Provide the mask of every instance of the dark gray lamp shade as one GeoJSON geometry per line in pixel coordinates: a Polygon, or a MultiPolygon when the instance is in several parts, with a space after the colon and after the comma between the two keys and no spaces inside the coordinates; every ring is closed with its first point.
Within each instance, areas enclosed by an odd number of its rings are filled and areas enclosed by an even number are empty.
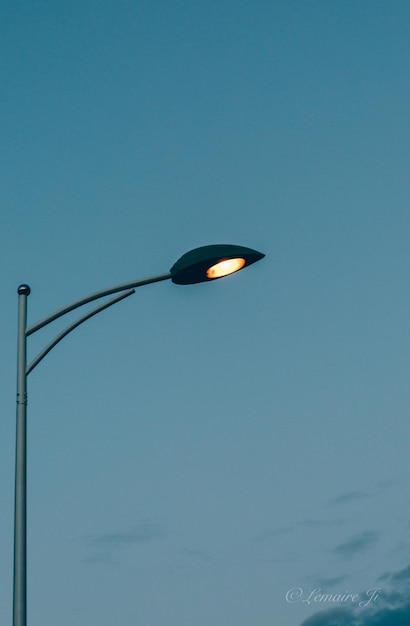
{"type": "Polygon", "coordinates": [[[172,281],[177,284],[192,284],[201,282],[205,282],[216,279],[207,276],[207,271],[213,266],[223,261],[227,261],[231,259],[244,259],[243,268],[263,258],[265,255],[255,250],[241,246],[225,244],[216,244],[197,248],[183,255],[173,266],[170,270],[172,281]]]}

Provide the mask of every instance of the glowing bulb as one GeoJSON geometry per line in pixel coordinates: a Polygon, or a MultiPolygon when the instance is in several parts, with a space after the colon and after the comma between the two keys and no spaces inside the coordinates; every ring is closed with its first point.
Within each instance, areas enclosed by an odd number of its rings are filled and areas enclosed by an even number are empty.
{"type": "Polygon", "coordinates": [[[213,279],[225,276],[235,272],[239,270],[244,267],[245,263],[245,258],[233,258],[231,259],[223,260],[214,265],[207,270],[206,274],[209,279],[213,279]]]}

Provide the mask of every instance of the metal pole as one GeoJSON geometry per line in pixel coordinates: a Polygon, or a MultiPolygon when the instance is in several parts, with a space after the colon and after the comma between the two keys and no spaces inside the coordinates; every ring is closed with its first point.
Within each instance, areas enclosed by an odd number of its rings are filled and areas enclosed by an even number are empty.
{"type": "Polygon", "coordinates": [[[30,293],[30,286],[22,284],[18,289],[19,298],[18,309],[18,339],[17,362],[17,406],[15,486],[15,516],[14,539],[14,577],[13,600],[13,626],[26,626],[26,572],[27,568],[26,561],[26,462],[27,458],[26,441],[26,409],[27,405],[26,344],[27,297],[30,293]]]}

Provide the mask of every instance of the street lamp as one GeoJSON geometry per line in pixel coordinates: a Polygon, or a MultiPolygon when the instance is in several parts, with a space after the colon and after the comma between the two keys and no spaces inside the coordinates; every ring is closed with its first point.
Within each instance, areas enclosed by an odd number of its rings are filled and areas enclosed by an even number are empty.
{"type": "Polygon", "coordinates": [[[18,324],[17,380],[17,410],[16,433],[14,538],[13,626],[26,626],[26,587],[27,571],[26,548],[26,477],[27,455],[26,436],[27,376],[34,369],[53,347],[78,326],[93,316],[134,293],[136,287],[169,279],[176,284],[191,284],[213,280],[235,272],[263,258],[264,254],[241,246],[217,244],[198,248],[183,255],[173,266],[169,272],[144,279],[121,284],[96,292],[67,305],[31,326],[27,328],[27,298],[30,293],[30,287],[25,284],[19,285],[18,324]],[[119,294],[84,314],[58,334],[34,359],[31,363],[27,364],[27,337],[69,312],[93,301],[113,294],[119,294]]]}

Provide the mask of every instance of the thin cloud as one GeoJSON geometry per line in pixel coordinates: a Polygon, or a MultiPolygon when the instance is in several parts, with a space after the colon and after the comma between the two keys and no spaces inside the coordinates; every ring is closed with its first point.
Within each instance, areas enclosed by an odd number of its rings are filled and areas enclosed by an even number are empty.
{"type": "Polygon", "coordinates": [[[207,561],[212,560],[210,556],[205,550],[194,548],[183,548],[179,550],[180,556],[195,561],[207,561]]]}
{"type": "Polygon", "coordinates": [[[338,555],[347,558],[353,558],[355,555],[364,551],[371,547],[377,540],[380,533],[373,531],[363,531],[363,532],[340,544],[334,548],[333,552],[338,555]]]}
{"type": "Polygon", "coordinates": [[[330,609],[314,615],[302,622],[301,626],[409,626],[410,622],[410,602],[400,607],[388,608],[361,613],[355,613],[351,610],[340,608],[330,609]]]}
{"type": "Polygon", "coordinates": [[[354,619],[352,611],[344,608],[334,608],[319,612],[305,620],[300,626],[358,626],[357,622],[354,619]]]}
{"type": "MultiPolygon", "coordinates": [[[[410,594],[410,564],[397,572],[389,572],[380,576],[378,580],[385,581],[394,587],[382,591],[375,604],[366,608],[355,607],[353,608],[337,607],[318,612],[302,622],[301,626],[410,626],[410,603],[408,599],[410,594]]],[[[366,597],[365,592],[361,596],[366,597]]]]}
{"type": "Polygon", "coordinates": [[[343,525],[346,520],[342,519],[327,520],[323,519],[306,519],[296,523],[295,526],[310,527],[323,527],[336,526],[343,525]]]}
{"type": "Polygon", "coordinates": [[[344,582],[349,579],[349,575],[342,575],[340,576],[331,578],[327,578],[315,579],[315,581],[320,587],[328,589],[333,588],[343,582],[344,582]]]}
{"type": "Polygon", "coordinates": [[[87,562],[94,563],[109,561],[113,555],[119,551],[135,546],[154,542],[162,539],[166,534],[163,524],[148,520],[143,520],[136,525],[132,530],[123,531],[89,534],[79,539],[88,550],[87,562]]]}
{"type": "Polygon", "coordinates": [[[111,546],[120,548],[129,546],[135,544],[140,544],[149,542],[161,538],[163,534],[163,529],[160,524],[151,522],[144,522],[139,524],[137,528],[129,532],[123,532],[105,533],[97,534],[93,536],[89,536],[89,544],[96,546],[111,546]]]}
{"type": "Polygon", "coordinates": [[[330,526],[339,526],[345,524],[346,520],[344,519],[327,520],[321,519],[305,519],[286,526],[275,529],[267,529],[254,537],[254,542],[264,542],[279,535],[287,534],[296,530],[301,527],[310,527],[314,528],[323,527],[327,528],[330,526]]]}
{"type": "Polygon", "coordinates": [[[336,505],[341,505],[348,504],[355,501],[362,501],[372,497],[378,496],[394,485],[394,481],[381,481],[374,486],[374,487],[367,490],[356,490],[343,493],[336,497],[330,500],[328,504],[331,506],[336,505]]]}
{"type": "Polygon", "coordinates": [[[282,527],[278,529],[269,529],[262,532],[253,538],[255,542],[264,542],[270,539],[279,535],[286,534],[290,532],[294,529],[294,525],[289,525],[291,526],[282,527]]]}
{"type": "Polygon", "coordinates": [[[391,573],[391,572],[384,574],[379,577],[379,580],[387,580],[394,583],[405,581],[403,582],[409,581],[410,583],[410,565],[396,573],[391,573]]]}
{"type": "Polygon", "coordinates": [[[288,553],[286,556],[269,558],[269,557],[259,559],[257,562],[261,564],[270,565],[274,564],[289,563],[292,559],[293,561],[293,555],[292,555],[288,553]]]}
{"type": "Polygon", "coordinates": [[[344,504],[351,503],[349,502],[365,499],[369,497],[368,493],[361,491],[353,491],[344,493],[330,500],[329,504],[333,505],[344,504]]]}

